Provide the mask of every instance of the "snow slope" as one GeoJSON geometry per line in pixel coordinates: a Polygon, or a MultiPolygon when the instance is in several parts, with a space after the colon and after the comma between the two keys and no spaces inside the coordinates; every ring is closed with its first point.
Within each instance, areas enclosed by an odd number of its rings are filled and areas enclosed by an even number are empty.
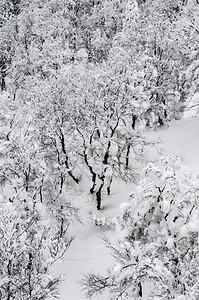
{"type": "MultiPolygon", "coordinates": [[[[114,235],[114,231],[104,231],[99,227],[93,226],[89,223],[89,219],[88,215],[91,209],[89,202],[83,197],[78,197],[75,201],[78,206],[80,206],[80,214],[84,224],[72,227],[72,232],[75,236],[75,239],[66,254],[63,262],[59,263],[57,267],[58,272],[67,273],[66,280],[62,283],[60,291],[61,295],[60,300],[85,300],[85,297],[78,282],[81,278],[83,273],[93,271],[102,273],[108,267],[112,265],[113,261],[112,257],[100,238],[101,235],[105,233],[110,236],[114,235]]],[[[199,119],[193,118],[172,122],[168,128],[163,128],[157,131],[158,132],[150,131],[146,132],[146,135],[151,139],[155,140],[161,138],[161,143],[157,146],[161,147],[160,155],[179,155],[183,160],[183,167],[186,172],[197,174],[199,171],[199,119]]],[[[128,196],[133,188],[133,184],[128,186],[119,182],[115,182],[113,188],[113,193],[109,198],[104,200],[104,208],[103,213],[107,215],[116,216],[117,214],[120,203],[128,201],[128,196]]],[[[154,160],[154,153],[150,152],[148,155],[149,159],[154,160]]],[[[108,298],[100,296],[98,300],[108,300],[108,298]]]]}
{"type": "Polygon", "coordinates": [[[178,155],[183,161],[184,169],[194,174],[199,174],[199,119],[195,118],[189,119],[184,119],[180,121],[176,121],[171,124],[168,129],[164,129],[152,134],[154,137],[159,136],[162,140],[161,146],[163,150],[163,155],[178,155]]]}

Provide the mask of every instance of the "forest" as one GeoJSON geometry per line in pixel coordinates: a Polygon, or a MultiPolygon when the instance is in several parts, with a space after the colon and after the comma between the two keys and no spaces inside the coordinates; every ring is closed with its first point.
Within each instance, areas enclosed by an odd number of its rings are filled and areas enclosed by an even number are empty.
{"type": "Polygon", "coordinates": [[[92,272],[83,275],[80,283],[89,299],[108,293],[105,300],[135,300],[144,299],[143,290],[149,290],[147,300],[199,300],[199,201],[199,180],[181,172],[182,161],[176,156],[163,156],[152,162],[148,157],[149,149],[157,150],[158,141],[148,138],[146,132],[165,130],[174,122],[181,122],[187,109],[199,107],[199,102],[192,100],[199,90],[199,2],[195,0],[0,0],[0,220],[0,300],[40,300],[59,299],[59,286],[63,279],[62,274],[57,275],[52,271],[57,262],[61,262],[75,240],[69,228],[83,225],[79,207],[74,203],[73,198],[83,196],[88,201],[92,211],[91,215],[84,216],[97,227],[106,227],[113,231],[117,227],[119,234],[114,242],[104,235],[103,239],[117,263],[104,274],[92,272]],[[120,207],[115,221],[103,215],[116,182],[134,185],[134,190],[120,207]]]}

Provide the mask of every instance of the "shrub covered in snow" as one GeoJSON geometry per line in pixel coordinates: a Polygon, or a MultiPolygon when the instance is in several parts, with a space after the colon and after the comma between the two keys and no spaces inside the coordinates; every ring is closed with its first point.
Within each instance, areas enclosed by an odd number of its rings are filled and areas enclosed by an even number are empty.
{"type": "Polygon", "coordinates": [[[143,171],[142,179],[136,189],[130,196],[129,204],[122,204],[118,218],[119,228],[119,236],[117,228],[117,236],[114,242],[109,242],[108,246],[111,247],[118,264],[110,270],[105,277],[94,274],[90,274],[86,276],[83,282],[87,290],[87,294],[89,297],[108,289],[110,293],[110,299],[155,299],[174,299],[179,300],[194,299],[198,299],[199,295],[198,289],[199,275],[198,269],[199,257],[198,235],[199,229],[199,211],[198,196],[199,198],[198,178],[194,179],[183,174],[180,169],[180,163],[177,157],[160,158],[158,166],[149,163],[143,171]]]}
{"type": "Polygon", "coordinates": [[[0,273],[0,299],[7,299],[12,300],[17,299],[26,300],[53,299],[57,298],[58,292],[58,286],[62,277],[52,274],[52,266],[56,261],[62,257],[70,245],[72,238],[68,236],[67,232],[69,223],[61,221],[61,214],[59,214],[59,220],[54,215],[53,211],[53,207],[46,207],[43,203],[33,201],[28,195],[25,199],[19,196],[13,201],[1,196],[0,203],[0,262],[1,266],[0,273]]]}

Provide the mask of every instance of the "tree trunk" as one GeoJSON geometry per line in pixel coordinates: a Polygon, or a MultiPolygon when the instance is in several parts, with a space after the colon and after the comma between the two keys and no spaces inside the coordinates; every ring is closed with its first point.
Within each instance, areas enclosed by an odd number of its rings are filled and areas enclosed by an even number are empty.
{"type": "Polygon", "coordinates": [[[101,205],[102,195],[101,197],[102,189],[103,185],[102,184],[96,194],[97,208],[97,210],[100,210],[101,209],[101,205]]]}
{"type": "Polygon", "coordinates": [[[4,77],[2,74],[1,83],[1,90],[4,91],[6,90],[6,86],[4,77]]]}
{"type": "MultiPolygon", "coordinates": [[[[60,139],[62,150],[62,151],[65,156],[65,162],[64,162],[67,169],[69,169],[69,158],[66,151],[65,142],[65,138],[63,133],[61,129],[60,128],[60,132],[61,136],[59,137],[60,139]]],[[[68,173],[71,178],[78,184],[79,183],[79,179],[77,178],[73,175],[71,170],[68,170],[68,173]]]]}
{"type": "MultiPolygon", "coordinates": [[[[5,300],[10,300],[11,298],[11,291],[10,282],[9,280],[7,287],[7,299],[5,300]]],[[[10,278],[12,274],[11,273],[11,265],[12,263],[10,259],[8,262],[7,268],[8,270],[8,275],[10,278]]]]}
{"type": "Polygon", "coordinates": [[[132,128],[135,130],[136,121],[138,117],[137,116],[132,114],[132,128]]]}
{"type": "Polygon", "coordinates": [[[68,171],[69,176],[76,182],[77,185],[79,183],[79,179],[75,177],[72,173],[72,171],[68,171]]]}
{"type": "Polygon", "coordinates": [[[91,189],[90,188],[90,193],[93,194],[95,189],[96,183],[96,172],[95,174],[92,170],[92,179],[93,185],[91,189]]]}
{"type": "Polygon", "coordinates": [[[32,295],[32,284],[31,286],[32,280],[32,263],[33,257],[31,252],[29,252],[29,260],[27,268],[28,272],[28,282],[29,294],[30,299],[32,295]]]}
{"type": "Polygon", "coordinates": [[[93,183],[91,190],[90,188],[90,193],[93,194],[94,194],[94,192],[96,184],[96,179],[97,175],[94,171],[92,166],[89,164],[88,157],[86,152],[87,148],[85,146],[84,153],[84,160],[91,174],[92,179],[92,183],[93,183]]]}
{"type": "Polygon", "coordinates": [[[64,178],[64,176],[61,172],[60,185],[60,189],[59,194],[61,194],[63,190],[64,178]]]}
{"type": "Polygon", "coordinates": [[[129,166],[129,157],[131,145],[129,145],[127,146],[126,159],[126,163],[125,167],[128,168],[129,166]]]}
{"type": "Polygon", "coordinates": [[[97,209],[98,210],[102,209],[101,208],[102,194],[102,190],[104,185],[105,175],[101,175],[103,176],[99,176],[100,181],[101,179],[101,184],[97,192],[96,193],[97,209]]]}
{"type": "Polygon", "coordinates": [[[111,177],[109,184],[107,188],[107,192],[108,196],[109,196],[111,192],[111,187],[112,179],[111,177]]]}

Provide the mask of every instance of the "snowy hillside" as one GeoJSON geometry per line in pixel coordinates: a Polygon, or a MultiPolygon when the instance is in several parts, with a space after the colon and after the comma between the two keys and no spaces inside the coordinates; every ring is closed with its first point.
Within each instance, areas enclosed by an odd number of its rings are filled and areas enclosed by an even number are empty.
{"type": "MultiPolygon", "coordinates": [[[[102,272],[113,264],[113,259],[110,255],[109,250],[104,246],[103,242],[100,238],[101,234],[106,234],[113,240],[116,233],[113,231],[101,230],[100,227],[89,225],[87,216],[90,210],[89,202],[86,208],[84,204],[82,204],[86,199],[80,198],[76,200],[81,207],[81,216],[85,226],[75,227],[72,229],[76,237],[71,247],[65,256],[64,261],[58,266],[59,270],[67,274],[67,280],[61,284],[61,300],[73,299],[74,300],[85,300],[85,297],[78,282],[85,273],[92,271],[103,273],[102,272]]],[[[156,139],[160,138],[162,141],[159,146],[162,150],[162,155],[178,155],[183,161],[183,168],[185,172],[197,174],[199,173],[199,157],[198,153],[199,149],[199,121],[197,118],[185,119],[180,121],[172,122],[168,128],[163,128],[157,131],[150,131],[145,134],[152,139],[156,139]]],[[[129,193],[134,189],[134,184],[126,186],[127,185],[115,182],[112,195],[105,201],[106,208],[105,215],[116,216],[119,212],[119,207],[120,203],[129,201],[128,200],[129,193]]],[[[108,300],[101,295],[100,300],[108,300]]],[[[152,152],[149,156],[151,155],[154,161],[154,156],[152,152]]]]}
{"type": "Polygon", "coordinates": [[[1,300],[85,300],[85,295],[81,290],[83,285],[89,298],[96,299],[101,292],[100,300],[126,300],[131,299],[158,300],[162,299],[199,300],[199,201],[198,152],[198,120],[190,115],[199,111],[199,2],[194,0],[0,0],[0,296],[1,300]],[[155,288],[150,292],[148,286],[155,288]]]}

